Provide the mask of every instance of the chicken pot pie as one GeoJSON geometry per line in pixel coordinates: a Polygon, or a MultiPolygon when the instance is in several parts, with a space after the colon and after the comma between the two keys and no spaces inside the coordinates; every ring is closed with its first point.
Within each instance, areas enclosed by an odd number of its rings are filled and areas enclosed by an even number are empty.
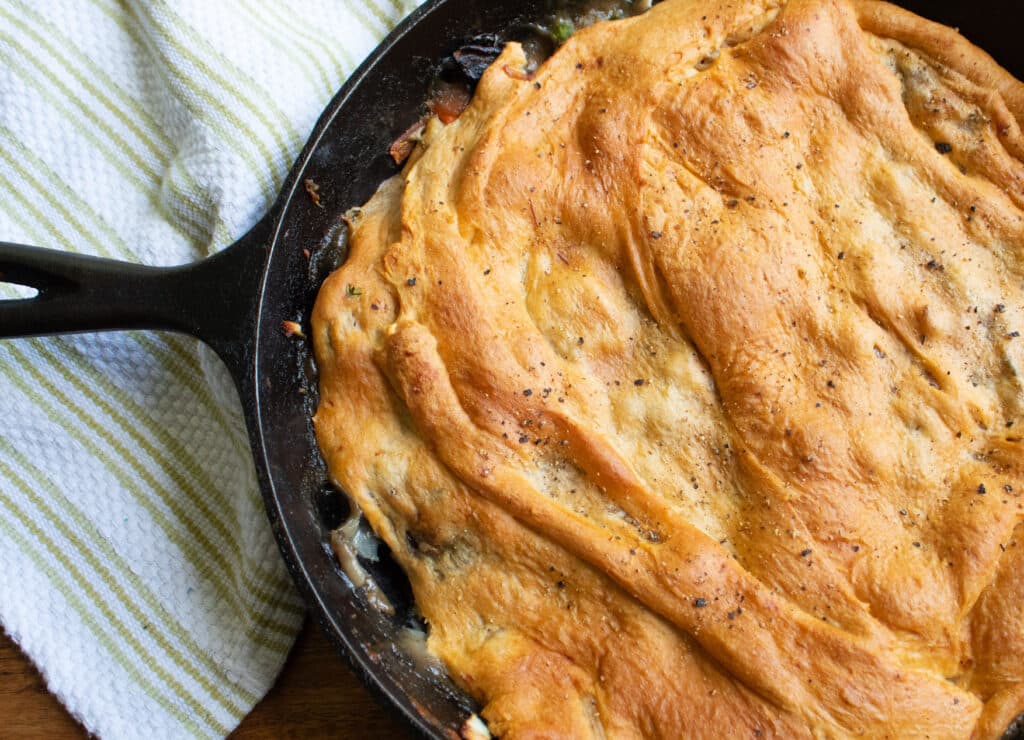
{"type": "Polygon", "coordinates": [[[596,25],[577,34],[532,76],[520,46],[511,43],[486,73],[469,108],[448,126],[433,120],[405,169],[351,217],[350,257],[324,284],[311,319],[322,395],[314,426],[332,477],[352,497],[408,575],[435,654],[458,684],[479,701],[491,731],[504,737],[999,736],[1024,707],[1024,336],[1024,87],[952,30],[871,0],[668,0],[639,17],[596,25]]]}

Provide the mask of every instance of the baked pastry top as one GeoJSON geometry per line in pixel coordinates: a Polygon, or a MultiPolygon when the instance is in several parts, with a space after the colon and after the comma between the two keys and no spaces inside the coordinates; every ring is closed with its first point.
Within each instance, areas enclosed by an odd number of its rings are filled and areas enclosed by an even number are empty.
{"type": "Polygon", "coordinates": [[[956,33],[889,5],[865,0],[667,0],[646,14],[581,30],[531,77],[521,47],[512,43],[485,75],[469,108],[447,127],[434,120],[408,165],[351,219],[350,257],[321,289],[312,320],[322,397],[314,426],[332,477],[352,496],[409,576],[419,609],[430,626],[429,648],[482,707],[492,732],[505,737],[998,736],[1024,707],[1024,260],[1024,87],[956,33]]]}

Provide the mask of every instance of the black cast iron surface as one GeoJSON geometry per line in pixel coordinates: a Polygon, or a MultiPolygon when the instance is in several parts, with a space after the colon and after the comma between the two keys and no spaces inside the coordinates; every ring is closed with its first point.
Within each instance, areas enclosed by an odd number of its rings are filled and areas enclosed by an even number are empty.
{"type": "MultiPolygon", "coordinates": [[[[385,557],[381,565],[365,564],[398,608],[394,617],[374,610],[340,572],[328,545],[329,531],[346,512],[341,497],[326,486],[323,468],[309,419],[316,402],[315,374],[306,345],[280,331],[284,319],[306,323],[319,284],[339,258],[340,214],[366,201],[381,181],[398,171],[387,153],[390,143],[422,115],[424,97],[440,61],[463,42],[483,32],[513,39],[552,9],[553,0],[431,0],[396,29],[352,77],[328,106],[297,161],[275,206],[253,230],[221,255],[194,265],[168,269],[146,268],[0,243],[0,279],[39,288],[39,298],[23,301],[0,301],[0,337],[146,327],[184,332],[205,340],[225,360],[238,385],[267,511],[288,567],[309,605],[333,641],[371,688],[427,736],[442,737],[459,729],[473,705],[448,682],[400,651],[393,639],[397,630],[415,622],[408,586],[385,557]],[[303,187],[307,179],[317,183],[323,209],[315,205],[303,187]]],[[[958,28],[1019,76],[1024,72],[1024,51],[1015,40],[1024,9],[1012,0],[945,1],[905,0],[900,5],[958,28]]],[[[1024,728],[1017,727],[1012,737],[1024,739],[1024,728]]]]}

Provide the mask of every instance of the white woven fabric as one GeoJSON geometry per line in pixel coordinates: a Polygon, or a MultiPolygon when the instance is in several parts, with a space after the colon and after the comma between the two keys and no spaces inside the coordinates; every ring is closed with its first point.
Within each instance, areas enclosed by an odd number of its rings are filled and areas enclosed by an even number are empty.
{"type": "MultiPolygon", "coordinates": [[[[176,336],[137,332],[48,339],[0,341],[0,621],[40,668],[50,688],[89,731],[105,738],[222,737],[230,732],[273,683],[302,620],[303,610],[284,570],[263,509],[237,400],[219,360],[195,341],[176,336]]],[[[317,117],[349,72],[416,2],[412,0],[128,0],[0,0],[0,239],[159,265],[187,263],[223,248],[246,232],[268,207],[317,117]]],[[[23,294],[0,285],[0,298],[23,294]]]]}

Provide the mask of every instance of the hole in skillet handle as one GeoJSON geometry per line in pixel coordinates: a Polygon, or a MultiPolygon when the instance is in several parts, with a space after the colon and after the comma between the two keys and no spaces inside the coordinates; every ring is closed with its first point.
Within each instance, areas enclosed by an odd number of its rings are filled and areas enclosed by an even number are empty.
{"type": "Polygon", "coordinates": [[[17,301],[30,300],[39,296],[40,292],[37,288],[13,282],[6,282],[2,273],[0,273],[0,302],[7,301],[17,301]]]}

